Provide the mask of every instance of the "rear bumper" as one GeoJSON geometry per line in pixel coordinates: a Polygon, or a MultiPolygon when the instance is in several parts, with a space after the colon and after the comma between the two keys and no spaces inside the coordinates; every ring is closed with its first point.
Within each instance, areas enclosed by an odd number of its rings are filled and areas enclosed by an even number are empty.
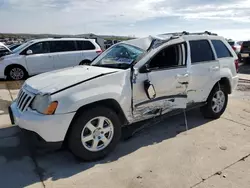
{"type": "Polygon", "coordinates": [[[232,92],[236,89],[238,84],[239,78],[240,77],[236,76],[232,78],[232,92]]]}
{"type": "Polygon", "coordinates": [[[6,77],[4,73],[4,71],[6,67],[3,63],[0,62],[0,79],[5,79],[6,77]]]}
{"type": "Polygon", "coordinates": [[[238,52],[238,58],[241,60],[246,60],[250,59],[250,53],[244,53],[240,52],[239,54],[238,52]]]}

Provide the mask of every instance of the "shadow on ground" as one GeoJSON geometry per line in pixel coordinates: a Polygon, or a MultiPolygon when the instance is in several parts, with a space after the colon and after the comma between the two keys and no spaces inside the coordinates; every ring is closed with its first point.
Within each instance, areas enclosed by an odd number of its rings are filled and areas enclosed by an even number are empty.
{"type": "Polygon", "coordinates": [[[250,62],[246,63],[244,63],[240,64],[239,68],[239,72],[237,73],[244,74],[250,74],[250,62]]]}
{"type": "Polygon", "coordinates": [[[8,107],[10,106],[11,102],[12,101],[4,100],[5,99],[0,99],[0,115],[7,114],[8,114],[8,107]]]}
{"type": "MultiPolygon", "coordinates": [[[[34,157],[30,157],[30,152],[27,152],[24,148],[25,142],[21,141],[17,146],[5,148],[0,145],[0,156],[7,158],[7,163],[11,163],[14,161],[18,161],[22,162],[23,159],[29,157],[33,169],[25,173],[34,173],[44,181],[50,179],[53,181],[68,178],[84,171],[90,169],[96,165],[102,164],[104,165],[111,163],[144,147],[148,147],[155,145],[184,133],[186,129],[183,113],[179,115],[167,118],[156,124],[147,123],[147,128],[144,124],[131,126],[123,129],[124,134],[125,133],[123,141],[118,146],[114,152],[104,159],[96,162],[84,162],[76,158],[69,152],[65,149],[58,151],[38,155],[34,157]],[[142,130],[129,139],[127,139],[136,129],[140,129],[141,127],[145,127],[142,130]],[[19,148],[23,148],[21,152],[19,148]]],[[[198,127],[208,122],[208,121],[203,118],[198,110],[193,110],[187,113],[188,124],[188,128],[191,129],[198,127]]],[[[23,187],[31,185],[39,182],[39,179],[31,178],[27,174],[27,178],[22,179],[18,182],[8,181],[8,178],[1,180],[1,185],[6,188],[7,187],[23,187]]],[[[0,175],[4,174],[1,167],[1,160],[0,163],[0,175]]],[[[16,167],[12,170],[23,172],[23,169],[15,169],[16,167]]],[[[1,132],[7,130],[0,130],[0,140],[1,138],[1,132]]],[[[15,172],[12,176],[12,179],[14,179],[15,172]]],[[[14,134],[20,134],[18,131],[14,134]]]]}

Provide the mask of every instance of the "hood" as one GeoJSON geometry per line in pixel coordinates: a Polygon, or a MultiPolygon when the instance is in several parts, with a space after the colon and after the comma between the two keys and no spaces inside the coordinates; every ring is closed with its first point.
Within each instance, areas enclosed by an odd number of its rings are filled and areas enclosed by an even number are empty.
{"type": "Polygon", "coordinates": [[[121,71],[123,70],[116,69],[99,67],[91,66],[75,66],[77,67],[72,67],[58,70],[45,73],[38,75],[28,79],[25,83],[25,87],[30,91],[34,93],[48,93],[52,94],[68,88],[75,85],[80,84],[86,81],[89,81],[98,77],[105,76],[106,74],[110,74],[116,72],[121,71]]]}
{"type": "Polygon", "coordinates": [[[5,48],[7,51],[12,52],[7,46],[0,42],[0,47],[5,48]]]}

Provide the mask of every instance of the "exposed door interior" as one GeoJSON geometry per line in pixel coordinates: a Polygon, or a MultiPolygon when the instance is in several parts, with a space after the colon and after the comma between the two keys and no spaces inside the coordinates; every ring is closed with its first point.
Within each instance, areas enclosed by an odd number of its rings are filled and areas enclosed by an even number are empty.
{"type": "Polygon", "coordinates": [[[141,119],[150,118],[150,117],[160,115],[178,108],[186,108],[187,98],[186,89],[187,89],[189,78],[187,71],[186,60],[186,43],[182,43],[169,46],[159,51],[145,66],[147,67],[147,72],[139,73],[136,81],[133,85],[133,100],[134,114],[135,118],[141,119]]]}

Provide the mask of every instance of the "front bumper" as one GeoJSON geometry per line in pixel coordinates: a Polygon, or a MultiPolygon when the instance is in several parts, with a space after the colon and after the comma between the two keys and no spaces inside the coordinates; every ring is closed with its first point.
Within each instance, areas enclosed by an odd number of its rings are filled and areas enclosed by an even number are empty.
{"type": "Polygon", "coordinates": [[[38,149],[40,151],[53,151],[61,148],[63,144],[63,142],[62,141],[56,142],[47,142],[40,136],[36,133],[35,132],[24,129],[21,128],[21,135],[23,140],[26,141],[29,148],[33,150],[30,151],[36,151],[38,149]]]}
{"type": "Polygon", "coordinates": [[[6,75],[5,77],[4,71],[6,67],[1,61],[0,63],[0,79],[5,79],[6,75]]]}
{"type": "Polygon", "coordinates": [[[24,112],[20,112],[17,107],[15,100],[11,105],[9,109],[9,113],[12,124],[18,125],[21,129],[26,129],[24,130],[30,131],[38,135],[45,142],[51,143],[56,142],[60,142],[64,141],[67,131],[73,118],[76,112],[72,113],[62,114],[48,115],[44,115],[32,110],[29,107],[28,110],[24,112]]]}

